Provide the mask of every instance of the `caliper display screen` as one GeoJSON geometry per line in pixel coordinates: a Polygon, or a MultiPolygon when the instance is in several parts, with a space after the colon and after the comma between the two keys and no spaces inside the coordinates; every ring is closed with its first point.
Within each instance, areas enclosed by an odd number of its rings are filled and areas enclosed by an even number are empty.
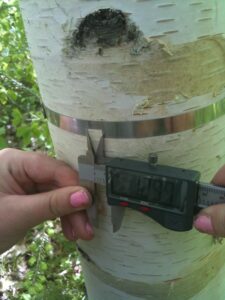
{"type": "Polygon", "coordinates": [[[129,159],[119,158],[115,158],[106,164],[106,192],[108,205],[117,206],[130,208],[141,212],[150,217],[168,229],[179,231],[185,231],[192,229],[194,211],[198,190],[198,181],[201,175],[198,171],[160,165],[153,165],[147,162],[137,161],[129,159]]]}
{"type": "Polygon", "coordinates": [[[153,175],[147,175],[136,172],[133,172],[120,169],[110,169],[110,189],[111,195],[122,198],[128,198],[128,200],[134,203],[143,205],[148,206],[160,208],[175,209],[182,213],[185,207],[184,206],[187,186],[186,182],[181,180],[153,175]]]}

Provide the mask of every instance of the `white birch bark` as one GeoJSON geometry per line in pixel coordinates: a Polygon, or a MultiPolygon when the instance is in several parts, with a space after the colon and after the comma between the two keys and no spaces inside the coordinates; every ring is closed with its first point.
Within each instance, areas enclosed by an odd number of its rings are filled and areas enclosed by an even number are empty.
{"type": "MultiPolygon", "coordinates": [[[[223,98],[225,94],[225,44],[224,40],[225,24],[225,2],[221,0],[151,0],[146,1],[126,0],[59,1],[55,0],[21,0],[21,7],[30,48],[37,74],[43,102],[54,111],[73,117],[90,120],[109,120],[113,121],[149,119],[169,116],[206,106],[223,98]],[[121,11],[131,31],[137,26],[135,42],[125,36],[118,38],[114,35],[111,46],[99,45],[96,40],[96,36],[89,37],[86,31],[81,38],[73,32],[81,30],[82,20],[99,10],[108,8],[121,11]],[[76,45],[71,49],[73,42],[76,35],[76,45]],[[79,47],[79,43],[85,47],[79,47]]],[[[148,299],[199,300],[224,299],[225,291],[225,246],[221,243],[215,243],[212,237],[198,233],[194,230],[183,233],[168,231],[143,214],[127,209],[121,230],[113,235],[110,217],[110,210],[106,203],[104,189],[99,189],[99,228],[95,228],[95,239],[90,242],[78,241],[83,253],[82,262],[89,300],[112,300],[119,299],[128,300],[148,299]]],[[[129,157],[146,160],[150,152],[158,152],[160,163],[199,170],[202,174],[202,181],[209,181],[215,172],[225,162],[225,118],[221,117],[216,120],[198,128],[168,135],[137,139],[106,139],[106,155],[110,157],[129,157]]],[[[50,129],[57,156],[77,169],[77,157],[86,152],[86,137],[70,133],[49,124],[50,129]]]]}

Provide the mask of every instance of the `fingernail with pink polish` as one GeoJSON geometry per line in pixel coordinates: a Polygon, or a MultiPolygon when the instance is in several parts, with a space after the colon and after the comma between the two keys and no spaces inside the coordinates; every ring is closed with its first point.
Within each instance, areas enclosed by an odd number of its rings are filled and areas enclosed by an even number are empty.
{"type": "Polygon", "coordinates": [[[201,232],[209,234],[213,234],[214,231],[213,228],[211,220],[208,216],[204,215],[200,215],[202,216],[198,216],[196,220],[195,219],[194,224],[195,228],[201,232]]]}
{"type": "Polygon", "coordinates": [[[89,202],[89,198],[86,192],[82,190],[81,190],[77,192],[72,194],[70,197],[70,202],[73,207],[77,208],[87,205],[89,202]]]}

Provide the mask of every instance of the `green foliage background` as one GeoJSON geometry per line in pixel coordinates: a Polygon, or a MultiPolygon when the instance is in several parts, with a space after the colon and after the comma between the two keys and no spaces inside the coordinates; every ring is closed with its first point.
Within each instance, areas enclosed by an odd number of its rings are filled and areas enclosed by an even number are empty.
{"type": "MultiPolygon", "coordinates": [[[[0,149],[7,147],[12,147],[27,150],[40,150],[46,152],[50,155],[54,155],[53,149],[48,129],[46,120],[43,115],[40,96],[24,32],[23,24],[18,5],[18,0],[0,0],[0,149]]],[[[86,299],[85,290],[79,259],[75,250],[75,245],[65,240],[63,236],[58,222],[49,221],[33,229],[20,244],[16,246],[0,257],[0,299],[35,300],[77,300],[86,299]]]]}
{"type": "Polygon", "coordinates": [[[0,123],[0,148],[11,146],[23,149],[32,148],[46,150],[51,150],[51,144],[46,122],[40,108],[40,97],[32,64],[30,58],[23,27],[23,23],[18,8],[18,1],[8,0],[0,1],[0,110],[1,114],[0,123]]]}

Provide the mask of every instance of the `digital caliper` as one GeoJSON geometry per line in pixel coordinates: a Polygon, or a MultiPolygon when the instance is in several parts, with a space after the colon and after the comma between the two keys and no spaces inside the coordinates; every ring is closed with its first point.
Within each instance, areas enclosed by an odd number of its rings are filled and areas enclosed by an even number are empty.
{"type": "MultiPolygon", "coordinates": [[[[80,179],[92,183],[92,189],[95,184],[106,185],[106,191],[107,201],[111,208],[111,217],[114,232],[118,231],[121,226],[124,214],[126,208],[130,208],[143,213],[156,221],[166,228],[177,231],[186,231],[192,229],[193,219],[194,215],[202,208],[221,203],[225,203],[225,188],[199,182],[200,176],[200,172],[192,170],[160,165],[156,164],[156,156],[150,155],[149,161],[147,162],[122,158],[106,158],[104,155],[104,144],[103,136],[100,140],[96,153],[93,149],[90,137],[88,135],[88,150],[86,156],[80,156],[78,160],[79,164],[79,171],[80,179]]],[[[95,209],[91,211],[91,219],[97,218],[95,209]]]]}

